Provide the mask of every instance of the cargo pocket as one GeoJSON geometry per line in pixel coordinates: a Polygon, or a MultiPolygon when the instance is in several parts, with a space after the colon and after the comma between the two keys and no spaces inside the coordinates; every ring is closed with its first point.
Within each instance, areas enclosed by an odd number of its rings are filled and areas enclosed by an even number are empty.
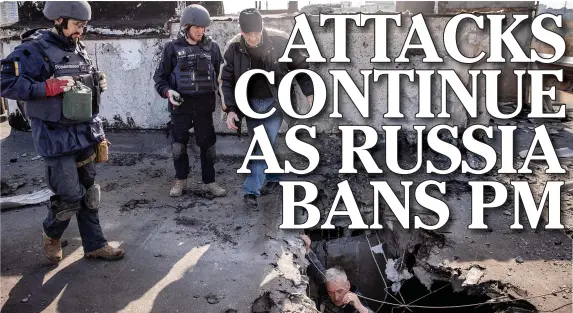
{"type": "Polygon", "coordinates": [[[78,179],[78,171],[75,159],[75,155],[72,154],[53,158],[45,158],[46,172],[46,177],[47,183],[54,194],[60,196],[62,201],[71,202],[79,201],[83,196],[85,192],[78,179]]]}
{"type": "Polygon", "coordinates": [[[56,194],[57,186],[58,185],[54,185],[54,182],[57,182],[57,177],[54,177],[54,172],[58,172],[53,169],[58,167],[60,162],[58,158],[51,158],[47,157],[45,158],[44,159],[45,167],[45,171],[46,181],[49,189],[56,194]]]}
{"type": "Polygon", "coordinates": [[[33,128],[37,130],[37,131],[32,132],[34,144],[39,155],[44,157],[57,156],[69,151],[65,149],[65,145],[70,137],[67,129],[50,126],[41,121],[36,119],[32,119],[31,122],[33,128]]]}

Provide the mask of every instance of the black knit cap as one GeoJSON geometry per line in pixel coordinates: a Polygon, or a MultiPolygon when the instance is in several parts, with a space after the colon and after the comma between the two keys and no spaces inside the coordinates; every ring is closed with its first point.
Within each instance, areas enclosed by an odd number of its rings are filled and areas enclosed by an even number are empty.
{"type": "Polygon", "coordinates": [[[258,32],[262,31],[263,27],[262,22],[262,17],[260,13],[257,9],[253,8],[242,10],[239,16],[239,21],[240,27],[242,32],[246,33],[251,32],[258,32]]]}

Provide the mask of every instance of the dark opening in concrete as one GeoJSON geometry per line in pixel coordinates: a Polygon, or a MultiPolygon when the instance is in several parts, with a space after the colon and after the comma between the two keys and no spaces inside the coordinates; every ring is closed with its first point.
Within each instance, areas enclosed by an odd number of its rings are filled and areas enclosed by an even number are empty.
{"type": "MultiPolygon", "coordinates": [[[[534,306],[524,301],[519,301],[506,303],[490,304],[484,304],[492,298],[484,294],[484,290],[478,288],[472,291],[459,292],[455,292],[451,284],[446,282],[438,281],[433,283],[430,291],[419,281],[416,276],[404,282],[400,291],[405,303],[409,303],[413,306],[425,306],[428,308],[414,307],[410,307],[411,312],[438,312],[461,313],[469,312],[480,313],[498,313],[505,312],[524,313],[537,312],[534,306]]],[[[379,312],[385,312],[392,313],[409,311],[403,307],[397,307],[390,305],[384,305],[379,312]]],[[[387,297],[386,302],[393,303],[399,303],[391,297],[387,297]]],[[[374,311],[378,308],[380,304],[375,304],[374,311]]],[[[398,299],[402,298],[398,295],[396,295],[398,299]]]]}
{"type": "MultiPolygon", "coordinates": [[[[335,230],[315,230],[308,233],[311,238],[316,255],[326,268],[338,266],[344,269],[351,283],[357,285],[362,295],[376,301],[360,299],[375,312],[390,313],[415,312],[443,312],[460,313],[464,312],[485,313],[523,313],[538,312],[533,305],[525,301],[499,302],[500,299],[507,300],[504,293],[506,286],[498,282],[484,282],[480,284],[457,288],[452,284],[460,284],[460,281],[435,280],[432,284],[430,290],[415,276],[402,281],[399,293],[390,292],[384,297],[386,286],[380,276],[381,272],[388,288],[394,283],[386,277],[386,265],[385,258],[380,254],[375,254],[376,263],[371,256],[370,246],[364,238],[364,232],[353,232],[338,226],[335,230]],[[380,301],[387,302],[382,307],[380,301]],[[407,310],[404,304],[409,305],[407,310]]],[[[403,260],[403,265],[399,271],[405,269],[413,275],[413,267],[421,265],[417,255],[427,249],[430,242],[415,244],[411,241],[411,249],[399,256],[393,251],[402,251],[391,246],[390,242],[386,241],[385,252],[388,259],[403,260]]],[[[310,286],[310,296],[320,308],[320,302],[328,299],[328,295],[311,281],[310,286]]],[[[369,238],[373,247],[373,238],[369,238]]]]}
{"type": "Polygon", "coordinates": [[[327,241],[344,237],[351,237],[360,236],[364,234],[364,230],[350,230],[344,227],[336,226],[335,225],[335,229],[319,229],[311,230],[308,235],[312,241],[327,241]]]}
{"type": "MultiPolygon", "coordinates": [[[[385,300],[386,303],[380,309],[381,303],[362,299],[363,303],[368,305],[374,312],[387,313],[413,312],[417,313],[422,312],[437,312],[460,313],[472,312],[477,313],[534,313],[538,312],[534,306],[525,301],[518,301],[503,303],[492,304],[487,302],[493,298],[479,292],[471,293],[467,291],[465,292],[455,292],[451,284],[446,282],[435,282],[432,286],[430,292],[415,276],[409,280],[405,281],[400,290],[401,296],[395,293],[394,297],[388,296],[385,300]],[[409,310],[401,304],[407,303],[409,310]],[[396,299],[402,300],[402,303],[398,302],[396,299]]],[[[370,293],[373,291],[366,289],[360,289],[364,293],[370,293]]],[[[379,291],[384,290],[383,286],[381,286],[379,291]]],[[[316,302],[318,299],[312,299],[316,302]]]]}

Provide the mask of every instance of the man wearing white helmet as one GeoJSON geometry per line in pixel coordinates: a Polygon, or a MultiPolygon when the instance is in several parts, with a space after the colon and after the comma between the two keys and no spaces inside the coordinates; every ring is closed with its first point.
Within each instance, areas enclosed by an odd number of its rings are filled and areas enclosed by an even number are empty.
{"type": "Polygon", "coordinates": [[[87,1],[54,2],[50,1],[45,3],[43,13],[49,19],[54,21],[54,27],[50,29],[34,29],[26,32],[21,36],[22,42],[7,58],[1,61],[1,81],[2,96],[11,99],[25,101],[25,112],[31,121],[33,141],[37,152],[45,161],[47,183],[55,195],[50,198],[48,216],[43,222],[44,234],[44,251],[49,260],[57,262],[63,258],[60,240],[72,217],[76,216],[84,250],[85,257],[118,260],[124,256],[124,250],[109,246],[104,236],[99,222],[100,188],[95,182],[96,171],[95,164],[97,146],[106,140],[99,117],[100,93],[107,88],[107,83],[104,75],[95,69],[85,47],[79,40],[86,24],[91,18],[91,8],[87,1]],[[82,85],[84,95],[81,102],[71,102],[69,97],[79,97],[74,84],[82,85]],[[82,108],[81,112],[73,110],[75,104],[82,108]]]}
{"type": "Polygon", "coordinates": [[[210,25],[211,19],[207,10],[199,5],[190,5],[183,10],[180,22],[181,32],[177,38],[169,42],[164,46],[161,60],[154,74],[155,88],[162,97],[168,99],[168,108],[171,115],[170,129],[172,140],[172,148],[176,178],[175,183],[169,194],[174,197],[181,196],[185,188],[189,172],[189,161],[187,153],[187,144],[189,140],[189,130],[194,127],[196,142],[200,149],[202,180],[207,190],[215,196],[224,196],[227,192],[215,182],[215,173],[214,166],[216,138],[214,128],[212,114],[215,109],[217,87],[217,79],[222,62],[222,56],[218,44],[205,34],[206,28],[210,25]]]}

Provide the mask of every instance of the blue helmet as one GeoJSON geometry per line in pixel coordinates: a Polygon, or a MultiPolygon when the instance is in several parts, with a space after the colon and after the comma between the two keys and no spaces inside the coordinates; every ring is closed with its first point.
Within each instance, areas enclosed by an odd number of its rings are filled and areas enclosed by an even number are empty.
{"type": "Polygon", "coordinates": [[[188,26],[194,26],[209,27],[211,20],[209,12],[203,6],[194,4],[186,7],[183,11],[181,15],[180,24],[181,28],[184,28],[188,26]]]}
{"type": "Polygon", "coordinates": [[[46,1],[43,11],[44,16],[51,20],[56,20],[59,18],[71,18],[76,20],[87,21],[91,20],[91,7],[87,1],[46,1]]]}

